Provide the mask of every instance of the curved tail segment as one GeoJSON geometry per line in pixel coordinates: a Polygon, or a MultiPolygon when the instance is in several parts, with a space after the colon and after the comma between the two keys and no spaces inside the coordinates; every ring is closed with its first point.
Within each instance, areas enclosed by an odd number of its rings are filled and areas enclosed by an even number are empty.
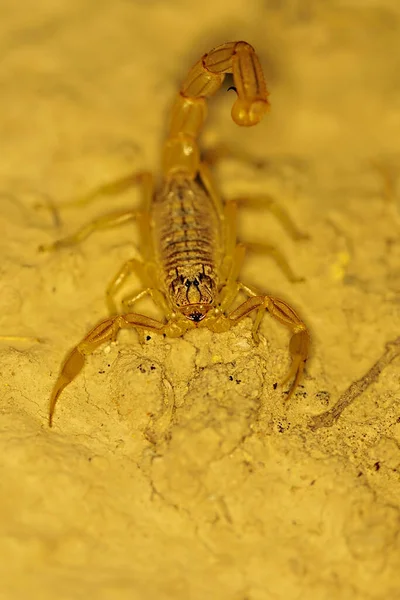
{"type": "Polygon", "coordinates": [[[163,157],[163,171],[166,178],[180,172],[194,179],[199,171],[200,159],[197,138],[205,120],[207,112],[206,100],[217,92],[223,83],[226,74],[232,73],[237,94],[237,98],[232,108],[232,119],[240,126],[252,126],[260,122],[269,107],[267,98],[268,94],[261,65],[253,47],[244,41],[224,43],[202,57],[190,70],[182,86],[172,109],[168,138],[164,146],[163,157]]]}

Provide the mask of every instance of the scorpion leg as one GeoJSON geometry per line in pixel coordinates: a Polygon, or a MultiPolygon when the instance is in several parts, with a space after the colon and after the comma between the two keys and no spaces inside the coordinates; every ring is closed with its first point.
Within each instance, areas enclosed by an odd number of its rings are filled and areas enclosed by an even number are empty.
{"type": "Polygon", "coordinates": [[[220,219],[224,219],[224,208],[222,200],[219,194],[213,181],[212,176],[210,170],[208,166],[205,162],[201,162],[199,166],[199,175],[202,182],[214,204],[215,208],[220,219]]]}
{"type": "MultiPolygon", "coordinates": [[[[256,331],[262,319],[265,309],[277,320],[291,330],[292,334],[289,346],[292,362],[290,369],[286,377],[281,383],[282,386],[292,379],[293,380],[288,392],[287,399],[292,396],[301,379],[309,353],[310,336],[307,327],[294,310],[284,301],[275,297],[269,296],[255,296],[250,298],[225,317],[233,326],[255,310],[257,311],[255,323],[256,331]]],[[[251,294],[252,292],[251,288],[247,288],[251,294]]]]}
{"type": "MultiPolygon", "coordinates": [[[[132,294],[122,299],[123,312],[127,313],[131,312],[133,304],[142,298],[151,293],[151,289],[148,284],[148,280],[145,265],[140,261],[136,259],[130,259],[122,266],[106,288],[106,302],[110,316],[114,316],[118,314],[117,305],[115,301],[115,296],[126,280],[131,275],[136,273],[145,287],[133,296],[132,294]]],[[[140,343],[144,343],[144,334],[141,329],[139,332],[140,343]]],[[[115,335],[111,341],[115,341],[117,333],[115,331],[115,335]]]]}
{"type": "Polygon", "coordinates": [[[114,315],[118,312],[116,303],[114,299],[115,296],[126,280],[131,274],[137,274],[143,283],[144,277],[144,266],[142,262],[136,259],[130,259],[123,264],[123,265],[112,279],[106,289],[106,302],[108,309],[110,315],[114,315]]]}
{"type": "MultiPolygon", "coordinates": [[[[136,274],[138,276],[146,290],[154,286],[149,278],[147,269],[144,263],[137,259],[131,259],[126,261],[113,278],[107,287],[106,292],[106,301],[110,315],[118,314],[117,307],[114,298],[125,282],[132,274],[136,274]]],[[[140,291],[131,302],[131,304],[140,298],[136,296],[143,297],[143,291],[140,291]]],[[[126,303],[126,299],[124,299],[124,304],[126,303]]]]}
{"type": "Polygon", "coordinates": [[[218,304],[222,312],[225,312],[234,301],[240,289],[240,285],[237,280],[244,260],[246,250],[243,244],[238,244],[235,248],[232,255],[226,255],[224,260],[223,267],[221,271],[224,276],[224,283],[218,298],[218,304]]]}
{"type": "MultiPolygon", "coordinates": [[[[295,240],[301,240],[308,239],[309,236],[299,230],[287,212],[274,200],[266,195],[262,197],[255,197],[251,198],[241,197],[232,200],[227,204],[234,203],[235,205],[242,204],[257,208],[266,208],[271,211],[291,238],[295,240]]],[[[244,242],[245,247],[252,252],[261,254],[268,255],[272,258],[283,273],[290,282],[296,283],[304,281],[304,278],[297,275],[292,269],[284,254],[278,248],[273,245],[262,242],[244,242]]]]}
{"type": "Polygon", "coordinates": [[[234,279],[232,272],[237,272],[238,276],[244,257],[244,249],[239,250],[236,246],[237,214],[237,208],[235,204],[230,202],[224,205],[215,186],[209,169],[206,163],[202,162],[199,168],[199,175],[204,186],[213,202],[219,218],[223,225],[224,254],[224,258],[222,262],[221,275],[221,280],[234,279]]]}
{"type": "Polygon", "coordinates": [[[153,177],[151,173],[145,172],[136,172],[99,186],[91,190],[87,193],[77,198],[72,199],[62,203],[61,208],[70,207],[83,207],[107,196],[113,196],[121,194],[128,190],[133,186],[138,184],[143,186],[144,191],[149,188],[152,189],[152,183],[153,177]]]}
{"type": "MultiPolygon", "coordinates": [[[[246,206],[255,209],[269,210],[279,222],[289,236],[296,241],[309,239],[309,235],[299,230],[294,221],[279,202],[269,195],[262,195],[258,196],[242,196],[234,197],[225,203],[246,206]]],[[[215,194],[215,190],[207,185],[206,177],[209,180],[209,167],[227,158],[234,158],[243,162],[254,163],[254,161],[241,150],[232,150],[224,146],[211,148],[203,152],[203,161],[201,165],[200,174],[202,169],[205,174],[205,178],[202,176],[203,181],[212,198],[215,194]]]]}
{"type": "Polygon", "coordinates": [[[129,313],[132,309],[135,303],[139,300],[147,295],[149,295],[157,306],[158,306],[167,319],[171,318],[172,313],[167,303],[164,295],[159,289],[152,287],[147,287],[147,288],[132,296],[132,294],[125,296],[122,300],[122,305],[125,313],[129,313]]]}
{"type": "Polygon", "coordinates": [[[94,327],[72,351],[67,356],[64,362],[57,380],[55,384],[51,395],[49,413],[49,425],[51,428],[55,407],[58,399],[61,393],[68,384],[72,382],[81,371],[85,363],[85,357],[93,352],[101,345],[115,338],[120,329],[125,328],[141,328],[153,331],[159,333],[163,333],[166,326],[162,323],[153,319],[139,314],[131,313],[131,314],[115,316],[104,320],[94,327]]]}
{"type": "Polygon", "coordinates": [[[293,283],[297,283],[305,281],[305,278],[295,274],[283,253],[277,248],[273,245],[268,244],[260,242],[246,242],[243,244],[245,248],[251,252],[270,256],[281,270],[288,280],[293,283]]]}
{"type": "MultiPolygon", "coordinates": [[[[122,298],[122,307],[125,314],[131,313],[134,305],[141,299],[147,296],[150,296],[154,302],[160,309],[163,314],[167,319],[171,319],[171,311],[162,292],[153,287],[147,287],[134,295],[130,294],[122,298]]],[[[138,329],[139,340],[141,344],[144,344],[145,338],[144,329],[138,329]]]]}
{"type": "Polygon", "coordinates": [[[244,261],[246,250],[245,245],[236,243],[237,215],[237,206],[233,203],[227,203],[224,207],[223,221],[224,257],[221,268],[221,278],[223,286],[218,299],[218,303],[222,312],[226,311],[235,299],[239,290],[238,277],[244,261]]]}
{"type": "Polygon", "coordinates": [[[255,196],[251,197],[241,196],[231,199],[230,202],[233,202],[237,205],[245,206],[255,209],[269,210],[273,214],[290,237],[295,240],[302,240],[309,239],[309,235],[299,230],[287,211],[272,197],[268,195],[262,195],[260,196],[255,196]]]}
{"type": "Polygon", "coordinates": [[[105,215],[90,222],[82,227],[73,234],[48,245],[42,245],[38,247],[40,252],[56,250],[60,248],[76,245],[88,238],[93,233],[98,230],[114,228],[132,221],[137,221],[139,226],[143,243],[143,247],[146,251],[150,237],[148,234],[149,230],[148,218],[146,218],[153,194],[153,180],[152,175],[146,172],[134,174],[104,185],[81,197],[63,204],[63,206],[83,206],[101,197],[108,195],[114,195],[122,192],[130,188],[134,184],[140,183],[142,186],[142,191],[143,195],[142,202],[143,207],[142,211],[134,210],[122,210],[105,215]]]}
{"type": "MultiPolygon", "coordinates": [[[[245,242],[241,244],[247,249],[253,252],[271,256],[290,282],[299,282],[304,281],[304,278],[298,276],[294,273],[287,260],[281,251],[273,245],[262,242],[245,242]]],[[[226,202],[224,214],[224,225],[225,249],[226,257],[232,256],[236,241],[236,222],[237,204],[236,199],[226,202]]],[[[296,239],[300,239],[300,236],[306,237],[297,230],[287,214],[283,212],[287,223],[292,235],[296,239]]],[[[254,205],[260,206],[258,203],[254,205]]]]}
{"type": "MultiPolygon", "coordinates": [[[[131,306],[151,289],[158,289],[158,285],[156,271],[154,263],[154,251],[153,251],[149,212],[138,212],[137,219],[141,240],[142,253],[146,262],[136,259],[131,259],[124,263],[110,282],[106,290],[106,301],[110,314],[117,314],[117,309],[114,297],[130,275],[136,274],[145,288],[146,292],[141,291],[134,296],[130,295],[124,297],[123,304],[125,312],[129,312],[127,308],[131,306]]],[[[157,303],[165,313],[166,303],[161,300],[157,303]]],[[[147,189],[146,194],[149,200],[152,195],[151,191],[147,189]]],[[[154,293],[152,297],[157,301],[154,293]]]]}
{"type": "Polygon", "coordinates": [[[40,338],[29,336],[7,335],[0,335],[0,341],[3,342],[32,342],[41,343],[42,340],[40,338]]]}
{"type": "Polygon", "coordinates": [[[92,233],[98,230],[107,229],[120,226],[131,221],[135,220],[137,215],[136,211],[128,210],[130,211],[121,211],[102,216],[86,224],[73,234],[64,238],[57,240],[51,244],[39,246],[39,252],[44,252],[57,250],[60,248],[76,245],[88,238],[92,233]]]}

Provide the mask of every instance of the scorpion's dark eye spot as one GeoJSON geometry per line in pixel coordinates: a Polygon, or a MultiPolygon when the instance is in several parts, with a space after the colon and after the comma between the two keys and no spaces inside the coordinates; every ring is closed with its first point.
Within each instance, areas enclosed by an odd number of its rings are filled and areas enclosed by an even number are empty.
{"type": "Polygon", "coordinates": [[[199,281],[196,279],[193,280],[193,285],[196,287],[200,286],[199,285],[199,281]]]}
{"type": "Polygon", "coordinates": [[[190,280],[186,280],[185,285],[188,289],[191,285],[191,284],[190,280]]]}
{"type": "Polygon", "coordinates": [[[196,311],[195,311],[189,315],[190,319],[195,322],[199,322],[203,319],[205,315],[203,313],[196,311]]]}

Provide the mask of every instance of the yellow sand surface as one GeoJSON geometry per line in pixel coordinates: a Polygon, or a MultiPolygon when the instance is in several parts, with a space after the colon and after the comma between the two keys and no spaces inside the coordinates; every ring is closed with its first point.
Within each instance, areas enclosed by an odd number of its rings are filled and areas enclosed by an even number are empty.
{"type": "MultiPolygon", "coordinates": [[[[400,336],[400,206],[398,178],[400,165],[400,4],[395,0],[221,0],[217,1],[41,0],[22,2],[2,0],[0,47],[0,322],[0,600],[379,600],[400,599],[400,363],[395,346],[385,347],[400,336]],[[134,331],[123,332],[116,343],[102,346],[89,358],[82,374],[62,393],[51,430],[47,424],[49,396],[65,354],[106,314],[104,289],[123,262],[141,254],[135,225],[96,234],[77,247],[39,254],[38,247],[66,235],[97,216],[140,203],[137,189],[83,207],[60,208],[63,202],[128,173],[146,168],[159,173],[160,151],[173,98],[188,69],[204,53],[222,42],[244,38],[257,49],[270,91],[271,111],[263,122],[252,130],[238,128],[229,117],[234,94],[225,87],[211,104],[202,147],[223,144],[252,158],[248,161],[227,159],[214,170],[222,196],[269,194],[278,200],[310,239],[293,242],[271,213],[243,209],[238,217],[241,239],[275,244],[305,281],[291,284],[268,256],[248,256],[241,279],[294,305],[311,329],[312,353],[303,382],[287,405],[276,385],[289,369],[288,332],[266,314],[258,347],[252,341],[250,317],[226,333],[195,330],[176,340],[151,335],[142,347],[134,331]],[[311,419],[344,398],[351,399],[339,418],[317,428],[311,419]],[[378,361],[389,350],[392,358],[378,361]]],[[[155,315],[151,301],[138,305],[141,313],[155,315]]]]}

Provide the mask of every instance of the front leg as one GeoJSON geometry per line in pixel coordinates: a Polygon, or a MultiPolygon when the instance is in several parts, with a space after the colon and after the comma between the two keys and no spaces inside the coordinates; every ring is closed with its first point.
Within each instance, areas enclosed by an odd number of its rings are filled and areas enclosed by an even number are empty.
{"type": "Polygon", "coordinates": [[[301,379],[309,353],[310,337],[309,332],[305,324],[291,307],[287,303],[280,299],[269,296],[254,296],[247,300],[227,316],[228,321],[235,325],[253,311],[257,311],[256,317],[253,329],[253,335],[257,336],[257,330],[266,310],[276,319],[291,330],[292,334],[289,346],[292,362],[289,372],[281,384],[282,386],[292,379],[292,383],[288,392],[287,399],[291,397],[295,391],[301,379]]]}

